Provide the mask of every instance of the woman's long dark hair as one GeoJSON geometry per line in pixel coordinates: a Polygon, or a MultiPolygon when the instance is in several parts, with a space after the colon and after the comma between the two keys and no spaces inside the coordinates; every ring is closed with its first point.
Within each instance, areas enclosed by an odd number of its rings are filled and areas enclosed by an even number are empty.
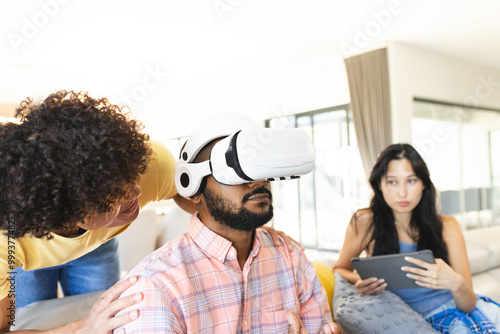
{"type": "Polygon", "coordinates": [[[410,230],[418,232],[417,250],[421,250],[428,249],[432,250],[436,258],[440,258],[448,263],[448,257],[445,243],[442,235],[443,225],[442,220],[437,213],[436,204],[436,193],[435,188],[431,180],[427,166],[417,151],[410,144],[394,144],[387,147],[380,155],[372,170],[369,180],[371,186],[374,192],[370,205],[373,215],[372,221],[367,233],[371,233],[370,243],[374,241],[373,255],[379,255],[400,253],[397,231],[395,225],[395,219],[392,210],[385,201],[380,186],[382,177],[386,175],[389,163],[393,160],[397,160],[406,159],[410,161],[413,170],[418,178],[423,182],[424,188],[421,200],[412,213],[410,224],[410,230]]]}

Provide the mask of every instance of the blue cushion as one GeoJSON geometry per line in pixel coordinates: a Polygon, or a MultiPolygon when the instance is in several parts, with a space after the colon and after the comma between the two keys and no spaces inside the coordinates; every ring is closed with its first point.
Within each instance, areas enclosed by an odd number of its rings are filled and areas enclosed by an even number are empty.
{"type": "Polygon", "coordinates": [[[392,333],[399,334],[403,333],[407,334],[426,333],[439,333],[418,313],[411,308],[398,296],[389,291],[384,291],[376,296],[364,296],[357,293],[357,289],[343,278],[340,274],[335,273],[335,281],[334,296],[332,304],[332,308],[335,320],[342,328],[345,334],[358,333],[392,333]]]}

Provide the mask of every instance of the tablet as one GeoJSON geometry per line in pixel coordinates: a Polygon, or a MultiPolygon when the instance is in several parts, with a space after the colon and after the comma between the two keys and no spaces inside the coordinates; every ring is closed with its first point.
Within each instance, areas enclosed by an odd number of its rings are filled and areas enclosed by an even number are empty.
{"type": "Polygon", "coordinates": [[[371,277],[384,278],[387,284],[386,290],[415,288],[419,288],[414,279],[411,279],[406,276],[407,272],[401,270],[401,267],[406,266],[422,268],[404,260],[404,257],[413,257],[431,263],[435,263],[434,257],[432,251],[428,250],[423,250],[418,252],[395,254],[378,256],[366,257],[361,258],[357,257],[351,259],[351,263],[363,280],[371,277]]]}

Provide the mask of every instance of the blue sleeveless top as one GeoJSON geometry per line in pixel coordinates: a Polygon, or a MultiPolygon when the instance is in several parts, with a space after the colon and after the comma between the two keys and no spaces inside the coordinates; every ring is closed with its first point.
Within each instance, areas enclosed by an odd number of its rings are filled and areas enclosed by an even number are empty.
{"type": "MultiPolygon", "coordinates": [[[[406,289],[392,290],[392,292],[396,294],[417,312],[424,316],[425,316],[438,307],[453,299],[453,296],[449,290],[437,290],[426,288],[415,288],[411,289],[406,289]]],[[[399,241],[400,253],[417,252],[417,244],[409,244],[399,241]]]]}

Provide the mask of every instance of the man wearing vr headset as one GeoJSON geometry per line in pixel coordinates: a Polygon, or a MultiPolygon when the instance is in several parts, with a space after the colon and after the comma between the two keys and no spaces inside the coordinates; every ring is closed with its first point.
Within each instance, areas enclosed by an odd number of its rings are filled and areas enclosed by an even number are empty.
{"type": "Polygon", "coordinates": [[[268,129],[257,129],[253,122],[240,115],[226,114],[211,117],[195,129],[183,148],[176,169],[175,182],[179,194],[192,200],[199,211],[192,216],[187,233],[169,242],[141,262],[130,274],[139,276],[139,282],[128,289],[122,296],[129,296],[141,291],[145,297],[138,305],[141,317],[124,326],[126,333],[191,333],[203,331],[209,333],[302,333],[340,333],[340,329],[332,321],[326,294],[311,263],[298,245],[292,245],[292,250],[275,246],[268,232],[259,228],[273,217],[272,197],[269,180],[288,179],[310,171],[314,164],[314,153],[310,138],[300,129],[284,129],[278,132],[268,129]]]}

